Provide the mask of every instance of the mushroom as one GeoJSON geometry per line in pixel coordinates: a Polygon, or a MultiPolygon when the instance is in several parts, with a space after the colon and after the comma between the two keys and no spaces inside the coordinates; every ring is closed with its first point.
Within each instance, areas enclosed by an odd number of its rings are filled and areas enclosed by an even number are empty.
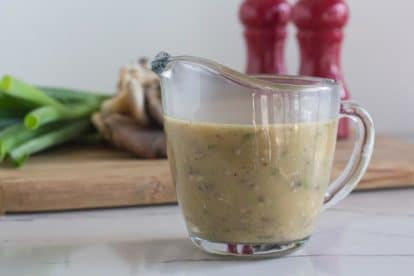
{"type": "Polygon", "coordinates": [[[162,128],[163,124],[163,114],[161,98],[160,82],[158,76],[149,69],[146,59],[140,59],[136,64],[125,66],[120,69],[117,87],[117,92],[114,97],[102,103],[100,112],[93,114],[92,118],[92,122],[105,139],[112,143],[116,147],[126,150],[142,158],[157,158],[166,157],[165,135],[162,128]]]}
{"type": "Polygon", "coordinates": [[[92,121],[106,140],[111,141],[114,146],[132,153],[138,157],[150,159],[159,158],[166,158],[166,141],[164,132],[160,129],[148,128],[143,128],[139,126],[130,118],[124,115],[116,114],[110,114],[105,116],[100,113],[95,113],[92,118],[92,121]]]}
{"type": "Polygon", "coordinates": [[[118,88],[117,94],[112,98],[103,102],[101,108],[101,112],[106,115],[108,114],[117,113],[131,116],[140,126],[148,126],[151,122],[151,118],[162,126],[162,111],[159,80],[158,76],[148,68],[146,60],[142,59],[138,62],[140,63],[121,68],[119,75],[118,88]],[[148,112],[146,109],[146,105],[148,105],[148,112]]]}
{"type": "Polygon", "coordinates": [[[163,111],[161,99],[161,94],[160,89],[159,82],[155,83],[153,83],[144,87],[146,102],[146,108],[148,113],[152,120],[156,122],[158,125],[163,126],[163,111]]]}

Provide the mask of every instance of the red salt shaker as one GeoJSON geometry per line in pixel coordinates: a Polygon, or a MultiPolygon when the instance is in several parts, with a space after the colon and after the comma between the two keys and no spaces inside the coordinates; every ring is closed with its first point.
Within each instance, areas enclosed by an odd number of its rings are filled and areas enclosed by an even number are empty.
{"type": "MultiPolygon", "coordinates": [[[[294,6],[292,12],[292,18],[298,29],[297,37],[299,42],[301,60],[299,74],[303,75],[323,77],[334,79],[340,81],[341,87],[341,100],[347,100],[350,96],[343,79],[342,71],[340,65],[340,50],[343,37],[343,28],[348,19],[349,13],[348,8],[344,0],[299,0],[294,6]]],[[[347,119],[341,119],[339,123],[338,134],[338,138],[344,138],[348,137],[349,132],[347,119]]]]}
{"type": "Polygon", "coordinates": [[[286,34],[286,26],[290,19],[291,6],[284,0],[245,0],[241,6],[239,12],[239,17],[245,28],[244,35],[247,46],[247,65],[246,72],[249,74],[286,74],[286,69],[284,59],[284,49],[286,34]]]}

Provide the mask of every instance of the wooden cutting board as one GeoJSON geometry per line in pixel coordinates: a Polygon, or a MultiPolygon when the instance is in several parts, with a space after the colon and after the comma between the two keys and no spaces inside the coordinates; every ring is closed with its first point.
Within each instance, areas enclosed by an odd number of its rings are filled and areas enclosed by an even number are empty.
{"type": "MultiPolygon", "coordinates": [[[[102,145],[94,147],[77,146],[61,148],[31,158],[22,169],[6,168],[0,168],[0,211],[4,213],[27,212],[127,206],[172,203],[176,202],[175,192],[166,159],[153,161],[133,159],[130,155],[102,145]]],[[[359,190],[414,186],[414,144],[409,144],[396,139],[379,136],[377,139],[373,158],[366,174],[358,186],[359,190]]],[[[340,141],[337,147],[336,158],[333,175],[337,175],[345,165],[352,145],[352,141],[340,141]]]]}

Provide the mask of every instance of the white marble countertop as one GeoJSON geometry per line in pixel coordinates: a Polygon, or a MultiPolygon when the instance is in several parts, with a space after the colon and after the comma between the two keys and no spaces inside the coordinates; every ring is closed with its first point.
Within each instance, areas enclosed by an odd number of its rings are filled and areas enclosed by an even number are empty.
{"type": "Polygon", "coordinates": [[[291,276],[300,275],[354,275],[414,275],[414,189],[398,190],[354,193],[337,206],[321,214],[313,236],[304,248],[285,258],[249,261],[224,260],[218,257],[208,255],[195,248],[187,238],[184,223],[177,206],[146,207],[121,209],[27,215],[8,215],[0,218],[0,275],[10,276],[41,275],[164,275],[287,275],[291,276]]]}

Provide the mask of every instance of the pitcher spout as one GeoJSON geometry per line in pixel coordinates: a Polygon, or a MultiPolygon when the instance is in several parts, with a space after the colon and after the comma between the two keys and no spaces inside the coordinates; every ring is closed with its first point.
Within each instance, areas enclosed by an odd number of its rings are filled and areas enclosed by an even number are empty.
{"type": "Polygon", "coordinates": [[[165,52],[159,52],[151,63],[151,68],[160,78],[162,83],[167,80],[184,82],[189,81],[201,81],[206,82],[215,81],[232,83],[234,85],[256,91],[272,91],[276,89],[281,89],[285,91],[293,91],[299,88],[307,90],[308,89],[313,90],[320,81],[316,78],[310,79],[302,79],[292,82],[292,77],[286,76],[281,76],[269,78],[269,76],[253,76],[244,74],[225,66],[210,60],[204,58],[189,56],[172,56],[165,52]]]}
{"type": "Polygon", "coordinates": [[[265,80],[244,74],[220,64],[210,60],[198,57],[188,56],[172,56],[165,52],[159,52],[151,63],[151,68],[161,79],[161,83],[166,78],[170,78],[174,74],[180,74],[184,78],[189,78],[197,72],[197,74],[207,74],[214,78],[219,79],[226,80],[236,84],[254,89],[264,90],[274,88],[275,84],[274,82],[269,82],[265,80]],[[175,66],[177,70],[174,71],[175,66]],[[171,72],[168,75],[167,72],[171,72]]]}

